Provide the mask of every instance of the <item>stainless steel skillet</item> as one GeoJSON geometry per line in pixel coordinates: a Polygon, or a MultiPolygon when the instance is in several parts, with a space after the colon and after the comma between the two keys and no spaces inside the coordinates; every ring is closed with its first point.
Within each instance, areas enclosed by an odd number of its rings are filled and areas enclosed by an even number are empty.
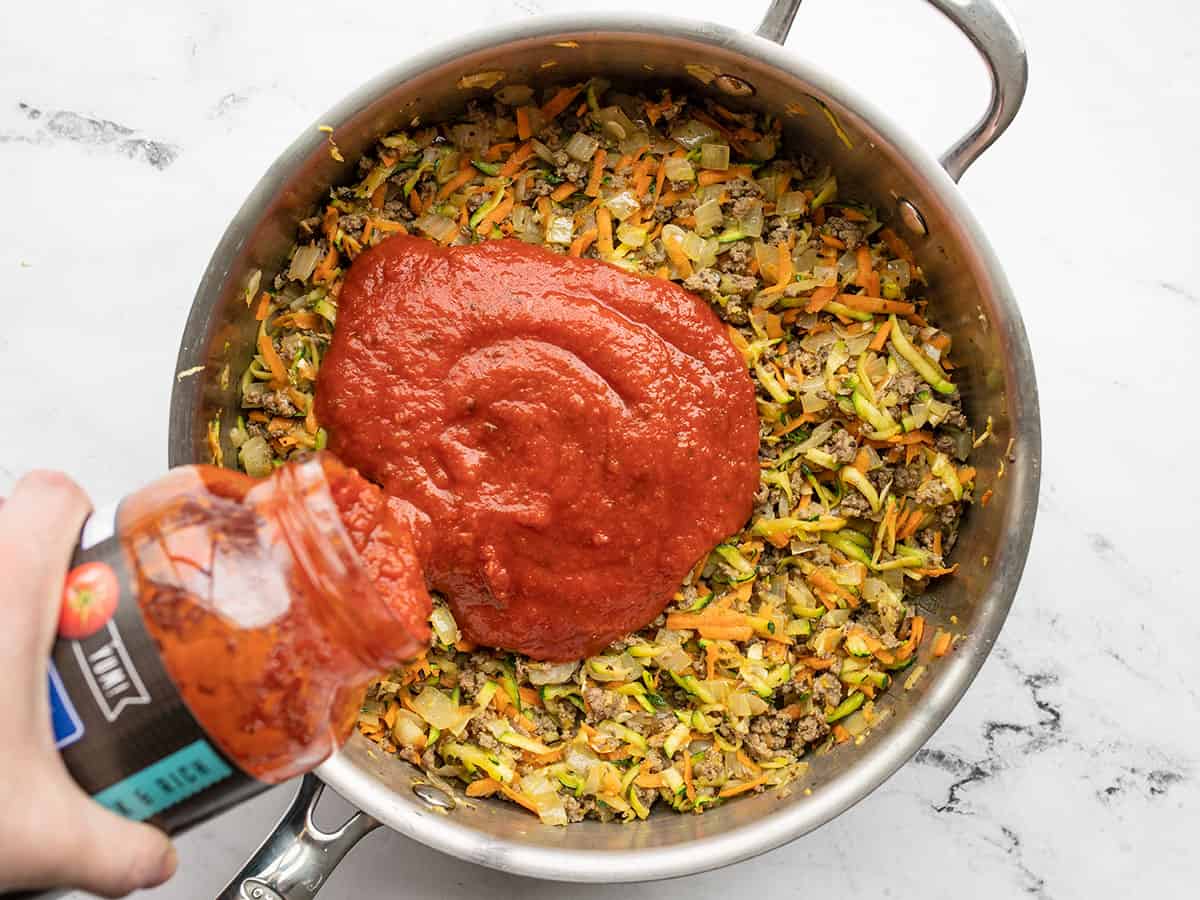
{"type": "Polygon", "coordinates": [[[495,802],[466,802],[425,785],[418,771],[358,738],[304,782],[291,810],[221,897],[256,900],[312,898],[353,843],[380,824],[458,857],[511,873],[556,880],[598,882],[642,881],[690,874],[739,861],[783,844],[827,822],[875,789],[927,741],[964,693],[996,640],[1018,585],[1033,528],[1040,473],[1040,427],[1036,383],[1021,317],[1002,270],[954,183],[1010,123],[1025,93],[1026,65],[1022,44],[1008,15],[991,0],[927,0],[960,28],[984,57],[992,80],[992,98],[984,117],[938,161],[927,154],[900,128],[846,85],[781,48],[800,0],[774,0],[756,36],[711,24],[636,13],[542,18],[461,39],[411,59],[359,89],[319,120],[330,125],[348,164],[333,162],[324,135],[312,129],[287,149],[254,189],[223,236],[202,279],[182,340],[177,371],[205,369],[175,385],[170,414],[170,464],[209,462],[206,427],[219,412],[230,422],[238,406],[236,375],[251,356],[255,327],[242,296],[251,270],[277,271],[293,238],[295,225],[334,184],[349,179],[351,162],[382,132],[407,125],[417,115],[427,123],[452,114],[483,91],[459,86],[465,75],[502,70],[508,82],[546,86],[601,74],[614,80],[680,83],[744,107],[774,111],[783,118],[789,139],[832,164],[847,194],[875,204],[905,234],[929,276],[938,321],[954,334],[960,387],[973,422],[992,417],[997,437],[976,451],[979,491],[993,490],[991,503],[970,510],[954,555],[961,571],[938,586],[926,611],[936,626],[954,616],[969,638],[909,691],[894,689],[884,701],[895,713],[862,747],[841,749],[812,760],[812,794],[763,795],[726,804],[699,817],[662,814],[625,827],[588,822],[562,829],[543,826],[523,811],[495,802]],[[311,820],[323,781],[363,811],[335,833],[321,832],[311,820]]]}

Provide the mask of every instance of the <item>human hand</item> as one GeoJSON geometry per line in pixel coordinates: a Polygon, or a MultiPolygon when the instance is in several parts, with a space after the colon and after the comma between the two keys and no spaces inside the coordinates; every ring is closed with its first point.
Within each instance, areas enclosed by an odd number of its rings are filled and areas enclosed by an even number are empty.
{"type": "Polygon", "coordinates": [[[57,628],[64,577],[76,540],[91,504],[77,484],[60,473],[33,472],[21,479],[0,508],[0,658],[7,664],[7,685],[0,697],[0,890],[59,886],[79,888],[108,897],[120,897],[136,889],[156,886],[170,878],[176,867],[176,852],[164,833],[150,826],[126,820],[95,803],[72,779],[55,748],[48,699],[48,661],[57,628]]]}

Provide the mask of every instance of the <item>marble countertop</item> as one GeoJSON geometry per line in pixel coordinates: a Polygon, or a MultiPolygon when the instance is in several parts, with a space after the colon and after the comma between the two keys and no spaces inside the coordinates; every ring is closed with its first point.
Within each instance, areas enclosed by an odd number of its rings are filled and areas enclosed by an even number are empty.
{"type": "MultiPolygon", "coordinates": [[[[601,900],[627,897],[802,896],[819,889],[849,896],[1101,897],[1164,893],[1200,878],[1195,842],[1200,800],[1200,696],[1191,667],[1200,640],[1200,592],[1186,570],[1200,490],[1184,463],[1200,444],[1192,403],[1176,403],[1200,341],[1200,229],[1197,219],[1200,131],[1189,117],[1200,99],[1197,8],[1161,0],[1095,0],[1081,18],[1074,3],[1011,0],[1031,50],[1032,87],[1015,127],[965,178],[962,187],[1004,263],[1021,303],[1038,367],[1045,434],[1043,491],[1033,550],[1009,624],[974,687],[926,748],[873,796],[816,833],[749,863],[656,886],[571,888],[569,896],[601,900]]],[[[166,412],[179,334],[198,278],[226,222],[274,156],[346,91],[414,50],[480,24],[609,4],[580,0],[466,0],[416,9],[409,3],[374,4],[364,25],[360,6],[287,0],[130,0],[122,4],[44,0],[7,7],[0,35],[0,162],[7,214],[0,217],[0,380],[5,426],[0,448],[0,495],[28,467],[55,466],[75,474],[98,500],[113,499],[159,473],[165,466],[166,412]]],[[[973,53],[951,28],[917,0],[808,0],[787,46],[857,84],[935,151],[950,143],[982,107],[987,86],[973,53]]],[[[558,898],[564,887],[509,877],[450,859],[391,833],[366,838],[321,896],[558,898]]],[[[182,870],[172,883],[145,896],[157,899],[211,897],[264,834],[291,794],[285,787],[181,838],[182,870]]],[[[761,4],[691,0],[687,13],[752,28],[761,4]]]]}

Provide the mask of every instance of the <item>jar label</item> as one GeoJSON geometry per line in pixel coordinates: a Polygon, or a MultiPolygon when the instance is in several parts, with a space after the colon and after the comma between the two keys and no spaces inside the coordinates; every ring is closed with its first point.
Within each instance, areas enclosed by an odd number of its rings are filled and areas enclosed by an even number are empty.
{"type": "Polygon", "coordinates": [[[243,773],[207,739],[164,668],[155,643],[145,628],[121,544],[114,536],[115,508],[95,512],[88,521],[65,581],[59,631],[50,662],[50,704],[56,745],[76,782],[105,806],[132,819],[146,820],[174,833],[261,790],[265,786],[243,773]]]}

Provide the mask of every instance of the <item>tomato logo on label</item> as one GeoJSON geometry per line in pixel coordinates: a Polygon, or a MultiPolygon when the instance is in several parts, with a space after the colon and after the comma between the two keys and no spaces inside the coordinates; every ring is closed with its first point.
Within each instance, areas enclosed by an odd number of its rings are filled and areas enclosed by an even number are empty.
{"type": "Polygon", "coordinates": [[[69,572],[64,583],[58,633],[64,639],[80,640],[93,634],[111,620],[118,605],[120,590],[118,578],[111,566],[102,562],[89,562],[76,567],[69,572]]]}

